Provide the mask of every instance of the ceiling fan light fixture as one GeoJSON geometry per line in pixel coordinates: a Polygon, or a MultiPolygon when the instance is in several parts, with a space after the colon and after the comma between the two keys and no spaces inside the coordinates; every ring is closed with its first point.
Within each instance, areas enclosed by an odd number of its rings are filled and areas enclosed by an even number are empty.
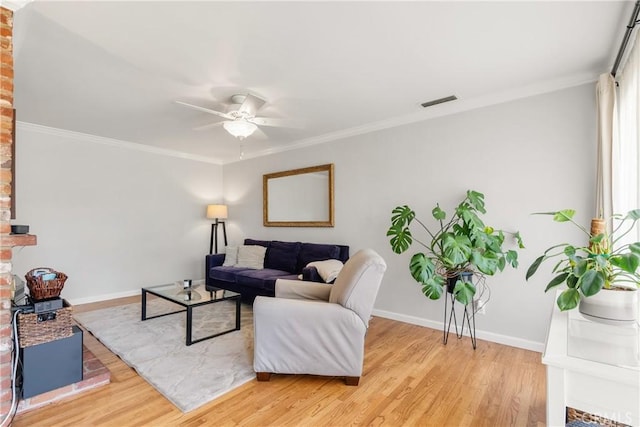
{"type": "Polygon", "coordinates": [[[255,124],[242,119],[241,120],[227,121],[223,123],[223,126],[226,131],[233,136],[238,138],[243,139],[253,134],[257,127],[255,124]]]}

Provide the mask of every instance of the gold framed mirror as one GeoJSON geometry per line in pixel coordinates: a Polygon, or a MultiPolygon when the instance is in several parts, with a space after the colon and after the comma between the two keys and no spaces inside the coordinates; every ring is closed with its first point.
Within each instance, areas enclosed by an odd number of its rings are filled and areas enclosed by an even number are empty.
{"type": "Polygon", "coordinates": [[[334,227],[334,164],[329,164],[272,173],[263,175],[263,226],[280,227],[334,227]]]}

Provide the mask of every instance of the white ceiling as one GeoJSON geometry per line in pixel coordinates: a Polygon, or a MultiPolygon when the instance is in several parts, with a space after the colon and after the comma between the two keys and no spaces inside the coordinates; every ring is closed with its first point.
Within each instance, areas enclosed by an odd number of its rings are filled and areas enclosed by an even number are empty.
{"type": "Polygon", "coordinates": [[[223,163],[239,160],[240,143],[220,127],[197,131],[192,128],[223,119],[175,104],[176,99],[212,108],[222,108],[232,94],[251,92],[268,100],[258,115],[289,120],[301,128],[266,128],[244,140],[245,158],[376,129],[591,81],[610,69],[632,9],[634,1],[506,2],[208,2],[202,1],[82,2],[34,1],[16,12],[14,22],[15,107],[20,121],[181,152],[223,163]],[[454,94],[460,100],[424,110],[419,103],[454,94]]]}

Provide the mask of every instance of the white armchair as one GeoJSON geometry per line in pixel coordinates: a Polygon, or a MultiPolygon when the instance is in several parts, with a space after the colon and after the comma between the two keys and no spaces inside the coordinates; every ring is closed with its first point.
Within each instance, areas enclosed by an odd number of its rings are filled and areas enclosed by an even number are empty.
{"type": "Polygon", "coordinates": [[[319,283],[280,279],[276,283],[275,298],[257,297],[253,305],[254,321],[254,367],[258,381],[268,381],[272,373],[343,376],[347,385],[358,385],[363,367],[365,336],[375,300],[386,266],[384,261],[374,250],[366,249],[358,252],[347,261],[333,285],[319,283]]]}

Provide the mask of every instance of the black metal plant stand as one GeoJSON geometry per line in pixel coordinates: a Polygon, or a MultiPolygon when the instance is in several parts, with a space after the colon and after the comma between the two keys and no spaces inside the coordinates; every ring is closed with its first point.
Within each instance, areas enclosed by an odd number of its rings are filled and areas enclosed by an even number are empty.
{"type": "Polygon", "coordinates": [[[447,293],[445,297],[444,321],[443,328],[443,343],[447,345],[452,319],[453,321],[457,338],[460,339],[463,337],[465,326],[465,321],[468,327],[473,349],[476,350],[476,336],[475,313],[472,303],[470,308],[468,303],[464,307],[463,316],[460,331],[458,331],[457,317],[455,310],[455,296],[453,292],[453,288],[458,278],[456,277],[448,280],[453,280],[452,285],[447,287],[447,293]],[[448,300],[450,300],[451,306],[449,313],[447,313],[448,300]]]}

